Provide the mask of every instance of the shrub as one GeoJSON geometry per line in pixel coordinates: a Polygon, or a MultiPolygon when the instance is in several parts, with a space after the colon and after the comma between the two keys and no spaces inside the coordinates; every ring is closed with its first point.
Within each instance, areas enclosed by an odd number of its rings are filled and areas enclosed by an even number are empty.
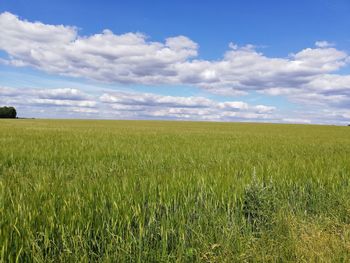
{"type": "Polygon", "coordinates": [[[262,228],[268,227],[272,224],[271,220],[272,216],[276,208],[276,200],[274,190],[271,182],[269,183],[261,182],[254,177],[252,183],[248,185],[245,189],[244,194],[243,211],[244,215],[247,220],[252,226],[254,231],[258,231],[262,228]]]}

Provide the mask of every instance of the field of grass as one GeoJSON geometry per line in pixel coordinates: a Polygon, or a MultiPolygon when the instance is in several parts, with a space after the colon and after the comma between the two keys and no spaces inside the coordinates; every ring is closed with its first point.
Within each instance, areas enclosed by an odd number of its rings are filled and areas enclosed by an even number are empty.
{"type": "Polygon", "coordinates": [[[23,120],[0,120],[0,262],[254,262],[321,262],[326,261],[350,262],[350,127],[298,125],[135,121],[23,120]]]}

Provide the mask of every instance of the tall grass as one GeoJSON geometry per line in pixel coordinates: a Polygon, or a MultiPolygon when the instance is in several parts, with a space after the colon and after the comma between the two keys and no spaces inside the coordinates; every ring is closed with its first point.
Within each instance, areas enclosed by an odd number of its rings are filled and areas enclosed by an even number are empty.
{"type": "Polygon", "coordinates": [[[293,262],[350,261],[350,131],[348,127],[291,125],[132,121],[0,120],[0,261],[5,262],[193,262],[293,262]]]}

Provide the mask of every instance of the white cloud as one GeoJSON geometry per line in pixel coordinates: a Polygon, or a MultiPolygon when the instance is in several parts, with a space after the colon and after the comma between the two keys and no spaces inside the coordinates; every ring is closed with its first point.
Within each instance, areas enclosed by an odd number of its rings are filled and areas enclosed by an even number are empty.
{"type": "Polygon", "coordinates": [[[119,111],[128,111],[133,113],[138,112],[139,117],[150,118],[169,118],[180,119],[203,120],[241,120],[245,119],[256,120],[269,118],[273,118],[273,113],[277,110],[274,106],[258,105],[249,105],[248,103],[240,101],[235,101],[219,102],[202,97],[190,97],[168,96],[146,93],[124,92],[108,92],[110,93],[105,93],[98,99],[113,109],[119,111]]]}
{"type": "Polygon", "coordinates": [[[129,83],[154,83],[171,82],[176,73],[172,67],[177,63],[181,63],[192,57],[197,55],[197,44],[184,36],[173,37],[166,39],[165,43],[147,41],[147,37],[139,33],[129,33],[117,35],[109,30],[105,30],[101,33],[86,37],[77,35],[77,31],[74,27],[47,25],[38,22],[32,23],[21,19],[10,13],[1,13],[0,18],[0,48],[10,55],[9,63],[16,66],[31,66],[47,72],[76,77],[83,77],[103,81],[129,83]]]}
{"type": "Polygon", "coordinates": [[[235,111],[235,110],[248,109],[248,104],[244,102],[237,101],[234,101],[230,102],[223,102],[218,104],[218,107],[222,109],[232,110],[235,111]]]}
{"type": "Polygon", "coordinates": [[[24,50],[33,49],[40,47],[46,47],[49,43],[53,47],[71,43],[71,41],[75,40],[77,36],[77,32],[75,27],[72,27],[60,25],[50,25],[44,24],[40,22],[30,22],[25,20],[21,20],[16,16],[8,12],[3,12],[0,16],[1,31],[3,36],[0,40],[1,46],[7,50],[15,54],[24,50]],[[20,38],[26,46],[22,45],[16,46],[11,45],[17,42],[20,38]]]}
{"type": "Polygon", "coordinates": [[[207,98],[201,97],[186,97],[164,96],[147,93],[142,93],[142,96],[140,96],[140,93],[122,92],[115,92],[111,93],[104,93],[100,98],[101,102],[110,103],[126,105],[148,105],[146,106],[160,105],[170,107],[206,107],[210,106],[213,102],[207,98]]]}
{"type": "Polygon", "coordinates": [[[325,48],[334,46],[334,44],[327,41],[316,41],[315,44],[315,46],[321,48],[325,48]]]}
{"type": "Polygon", "coordinates": [[[86,94],[79,90],[75,89],[68,88],[58,89],[24,89],[26,88],[19,89],[4,87],[0,87],[0,103],[5,104],[11,104],[21,106],[27,106],[32,107],[39,106],[43,107],[58,106],[72,107],[89,108],[94,108],[97,104],[91,95],[86,94]]]}
{"type": "Polygon", "coordinates": [[[49,99],[28,99],[26,102],[27,104],[36,105],[56,106],[69,106],[88,107],[94,107],[96,106],[96,102],[92,101],[83,101],[69,100],[49,99]]]}
{"type": "Polygon", "coordinates": [[[63,88],[59,89],[46,89],[37,91],[39,99],[40,98],[45,99],[49,99],[68,100],[83,100],[88,99],[88,95],[87,95],[79,90],[70,88],[63,88]]]}
{"type": "Polygon", "coordinates": [[[303,124],[307,124],[311,123],[311,121],[307,119],[291,118],[284,118],[283,117],[282,122],[293,123],[303,124]]]}
{"type": "Polygon", "coordinates": [[[346,65],[346,60],[348,56],[345,52],[339,51],[337,49],[328,47],[330,48],[308,48],[301,51],[294,55],[293,56],[295,60],[295,66],[299,66],[299,68],[314,70],[316,72],[309,72],[312,73],[326,73],[335,71],[342,67],[346,65]]]}

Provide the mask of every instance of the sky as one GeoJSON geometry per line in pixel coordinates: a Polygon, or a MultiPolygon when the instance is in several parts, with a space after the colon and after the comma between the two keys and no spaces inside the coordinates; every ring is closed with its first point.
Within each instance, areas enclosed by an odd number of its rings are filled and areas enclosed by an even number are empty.
{"type": "Polygon", "coordinates": [[[226,1],[159,1],[87,1],[71,0],[49,1],[1,0],[0,5],[0,105],[15,106],[19,117],[101,119],[140,119],[263,122],[346,125],[350,123],[350,3],[346,0],[261,1],[256,0],[226,1]]]}

